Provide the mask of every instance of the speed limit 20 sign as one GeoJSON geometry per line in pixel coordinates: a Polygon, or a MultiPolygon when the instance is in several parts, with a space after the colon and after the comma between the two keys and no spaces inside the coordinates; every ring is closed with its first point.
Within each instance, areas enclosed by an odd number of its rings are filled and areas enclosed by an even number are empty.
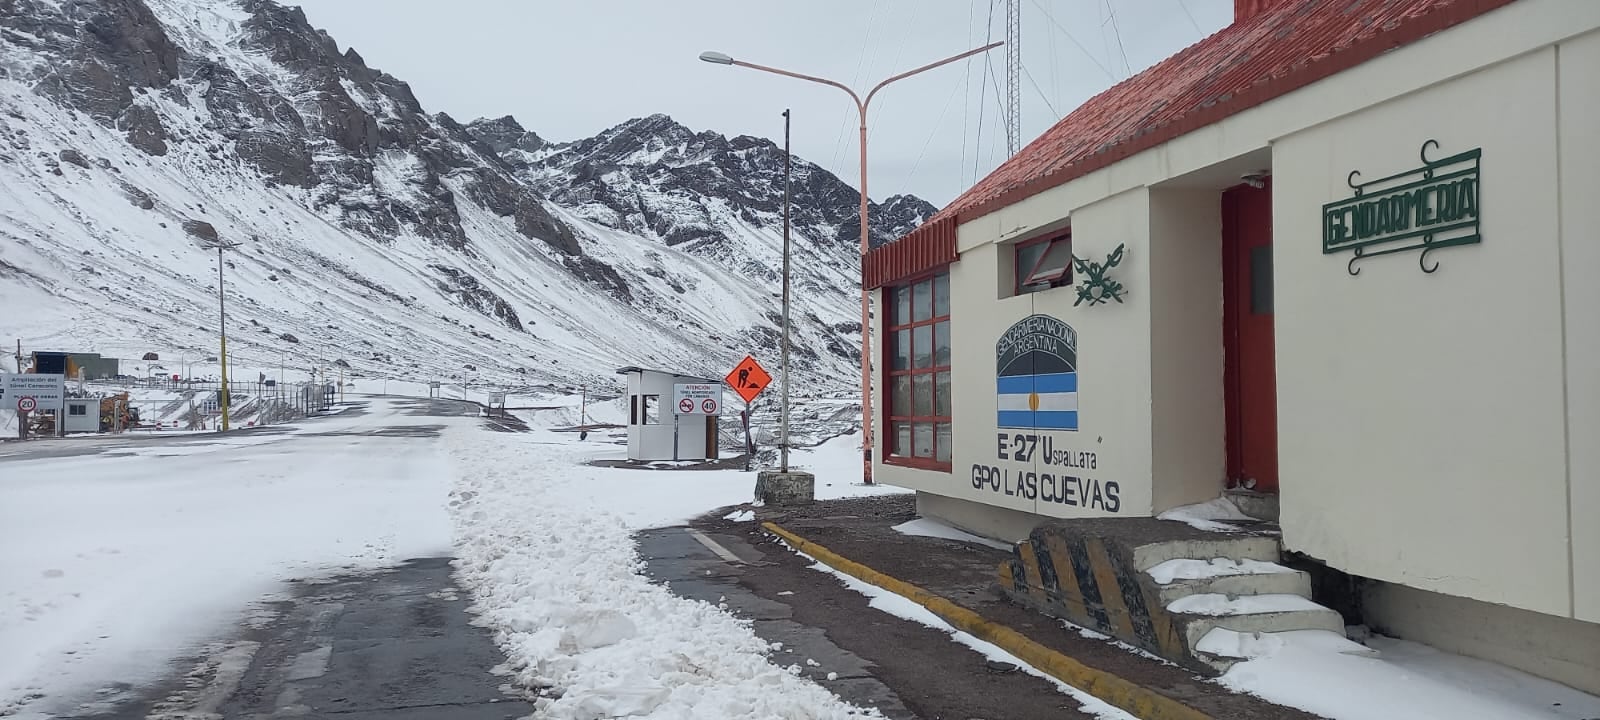
{"type": "Polygon", "coordinates": [[[33,397],[26,396],[18,398],[16,406],[19,412],[27,413],[34,411],[37,407],[37,402],[33,397]]]}

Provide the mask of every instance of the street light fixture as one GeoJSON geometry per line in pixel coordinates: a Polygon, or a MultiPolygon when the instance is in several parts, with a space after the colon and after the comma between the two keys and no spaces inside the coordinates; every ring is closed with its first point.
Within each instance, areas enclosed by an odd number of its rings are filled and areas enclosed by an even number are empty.
{"type": "MultiPolygon", "coordinates": [[[[859,121],[859,195],[860,253],[863,264],[870,247],[870,236],[868,222],[867,159],[867,111],[873,97],[886,86],[894,82],[1001,46],[1004,42],[994,42],[987,45],[939,60],[887,78],[871,88],[864,98],[846,85],[832,80],[738,60],[727,54],[709,50],[700,54],[700,60],[713,64],[738,66],[831,86],[846,92],[857,105],[859,121]]],[[[871,456],[874,443],[872,412],[870,296],[864,284],[861,290],[861,364],[863,451],[863,479],[865,484],[872,484],[871,456]]]]}

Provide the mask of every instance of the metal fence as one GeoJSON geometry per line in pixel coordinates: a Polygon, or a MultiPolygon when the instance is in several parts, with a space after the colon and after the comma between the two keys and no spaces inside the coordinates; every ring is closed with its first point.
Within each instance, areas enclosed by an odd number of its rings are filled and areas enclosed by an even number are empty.
{"type": "MultiPolygon", "coordinates": [[[[339,386],[332,382],[308,382],[288,383],[245,381],[229,381],[228,386],[228,404],[231,429],[284,423],[321,412],[339,401],[339,386]]],[[[220,424],[222,385],[219,381],[179,380],[156,378],[139,378],[116,383],[107,389],[132,391],[137,397],[139,390],[166,390],[177,395],[153,413],[153,417],[141,418],[140,427],[151,428],[161,426],[195,430],[216,428],[220,424]]],[[[100,384],[91,382],[89,387],[100,384]]]]}

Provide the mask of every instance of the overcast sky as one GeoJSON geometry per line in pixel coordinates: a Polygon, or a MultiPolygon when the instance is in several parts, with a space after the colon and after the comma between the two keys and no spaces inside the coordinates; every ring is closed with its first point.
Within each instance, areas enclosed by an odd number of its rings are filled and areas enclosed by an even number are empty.
{"type": "MultiPolygon", "coordinates": [[[[757,71],[700,62],[699,52],[715,49],[746,61],[834,79],[862,91],[885,77],[1004,37],[1004,3],[987,0],[814,0],[782,3],[727,0],[565,0],[284,0],[302,6],[313,24],[329,31],[343,48],[353,47],[372,65],[408,82],[429,112],[445,111],[461,122],[509,114],[547,140],[566,141],[593,135],[631,118],[664,112],[695,131],[758,135],[782,142],[784,108],[793,110],[792,151],[857,184],[856,107],[837,89],[757,71]]],[[[1022,131],[1023,145],[1092,95],[1219,29],[1231,20],[1232,0],[1022,0],[1022,131]]],[[[988,67],[981,56],[899,81],[881,92],[869,111],[869,193],[875,200],[910,191],[941,207],[1004,159],[1006,150],[998,96],[1004,85],[1004,48],[992,50],[988,67]]]]}

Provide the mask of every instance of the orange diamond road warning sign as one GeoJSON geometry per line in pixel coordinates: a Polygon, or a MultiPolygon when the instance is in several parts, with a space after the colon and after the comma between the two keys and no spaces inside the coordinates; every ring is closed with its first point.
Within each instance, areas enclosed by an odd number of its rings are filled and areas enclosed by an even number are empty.
{"type": "Polygon", "coordinates": [[[725,377],[725,382],[732,387],[738,395],[748,403],[756,397],[768,386],[772,379],[771,375],[751,356],[747,356],[736,368],[725,377]]]}

